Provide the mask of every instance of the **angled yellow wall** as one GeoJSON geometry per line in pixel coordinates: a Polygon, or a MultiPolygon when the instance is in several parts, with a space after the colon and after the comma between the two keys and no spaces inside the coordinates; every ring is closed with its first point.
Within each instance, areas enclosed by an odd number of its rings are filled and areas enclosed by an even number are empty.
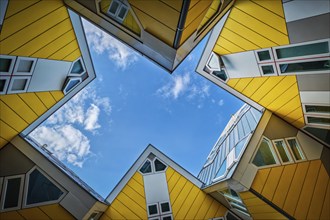
{"type": "Polygon", "coordinates": [[[263,106],[293,125],[299,128],[303,127],[305,124],[300,98],[296,76],[275,76],[271,77],[258,77],[250,78],[230,79],[227,84],[228,85],[252,100],[263,106]]]}
{"type": "Polygon", "coordinates": [[[55,104],[65,96],[61,91],[53,91],[51,92],[47,92],[25,93],[20,94],[0,95],[0,107],[1,111],[0,118],[0,149],[13,138],[21,132],[55,104]]]}
{"type": "Polygon", "coordinates": [[[251,192],[247,191],[247,192],[240,193],[240,196],[242,200],[246,206],[253,219],[267,219],[271,220],[280,219],[287,219],[286,217],[281,214],[269,205],[263,201],[251,192]]]}
{"type": "Polygon", "coordinates": [[[54,205],[49,205],[41,206],[13,211],[8,212],[0,213],[0,219],[7,220],[5,219],[12,220],[33,220],[44,219],[42,220],[51,219],[72,220],[76,219],[65,209],[62,206],[58,204],[52,204],[54,205]]]}
{"type": "Polygon", "coordinates": [[[102,216],[100,220],[117,219],[147,219],[146,201],[145,196],[143,179],[142,175],[138,172],[136,172],[123,189],[118,195],[109,207],[102,216]]]}
{"type": "Polygon", "coordinates": [[[11,0],[9,2],[0,36],[1,54],[52,59],[59,60],[73,61],[82,55],[81,54],[73,29],[66,6],[63,4],[62,0],[54,0],[50,1],[46,0],[37,1],[31,0],[24,1],[18,0],[11,0]]]}
{"type": "Polygon", "coordinates": [[[183,176],[174,170],[170,166],[166,171],[166,175],[172,208],[173,215],[174,219],[207,219],[224,216],[225,212],[227,211],[226,207],[225,207],[210,196],[205,193],[199,188],[193,184],[183,176]]]}
{"type": "Polygon", "coordinates": [[[258,171],[251,187],[252,188],[277,206],[292,216],[297,219],[330,219],[330,190],[329,175],[320,160],[312,160],[314,161],[309,161],[270,168],[262,169],[258,171]]]}
{"type": "Polygon", "coordinates": [[[288,44],[289,42],[285,19],[281,0],[274,0],[270,1],[260,0],[237,0],[225,24],[213,49],[214,52],[221,55],[270,47],[288,44]]]}
{"type": "Polygon", "coordinates": [[[170,46],[173,46],[174,39],[178,23],[182,5],[182,1],[165,1],[155,0],[151,1],[139,0],[128,0],[135,14],[143,26],[144,30],[155,36],[170,46]]]}

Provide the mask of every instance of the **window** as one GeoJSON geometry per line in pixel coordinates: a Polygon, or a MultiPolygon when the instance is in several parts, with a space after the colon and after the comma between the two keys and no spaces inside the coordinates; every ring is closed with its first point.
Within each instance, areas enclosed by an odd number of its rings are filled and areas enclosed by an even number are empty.
{"type": "Polygon", "coordinates": [[[272,148],[272,144],[265,138],[263,138],[256,153],[252,162],[255,165],[259,167],[262,166],[272,165],[277,164],[277,162],[275,158],[275,154],[272,148]]]}
{"type": "Polygon", "coordinates": [[[149,216],[158,215],[159,214],[158,209],[158,204],[156,203],[157,204],[148,205],[148,214],[149,216]]]}
{"type": "Polygon", "coordinates": [[[162,216],[161,220],[162,219],[163,220],[172,220],[173,219],[172,215],[165,215],[167,216],[162,216]]]}
{"type": "Polygon", "coordinates": [[[224,69],[219,70],[213,71],[212,70],[212,74],[223,81],[226,81],[228,78],[226,73],[224,69]]]}
{"type": "Polygon", "coordinates": [[[328,129],[319,128],[317,127],[307,126],[303,129],[305,130],[314,136],[322,141],[326,144],[329,144],[330,142],[330,130],[328,129]]]}
{"type": "Polygon", "coordinates": [[[155,168],[156,173],[158,171],[162,171],[166,169],[166,165],[165,165],[160,161],[157,159],[156,158],[154,162],[155,168]]]}
{"type": "Polygon", "coordinates": [[[222,166],[221,164],[220,168],[217,173],[213,180],[213,182],[217,181],[222,178],[223,178],[226,172],[227,168],[227,159],[226,159],[222,162],[222,166]]]}
{"type": "Polygon", "coordinates": [[[25,201],[25,205],[28,206],[34,205],[47,204],[58,201],[64,194],[63,190],[60,189],[59,186],[45,176],[39,169],[35,168],[28,172],[27,177],[27,188],[26,186],[27,191],[25,201]]]}
{"type": "Polygon", "coordinates": [[[15,67],[13,73],[13,75],[32,75],[34,68],[36,64],[37,59],[33,58],[23,57],[18,57],[16,61],[15,67]]]}
{"type": "Polygon", "coordinates": [[[173,218],[172,213],[171,206],[169,201],[165,201],[163,202],[159,202],[147,205],[147,209],[149,220],[157,220],[155,219],[162,220],[172,220],[173,218]]]}
{"type": "Polygon", "coordinates": [[[291,157],[286,145],[284,141],[285,140],[274,140],[273,143],[274,141],[275,148],[279,155],[282,163],[287,163],[291,161],[291,157]]]}
{"type": "Polygon", "coordinates": [[[330,63],[329,59],[325,59],[321,60],[308,61],[300,62],[293,62],[281,64],[279,64],[279,68],[281,73],[302,73],[306,72],[327,73],[330,69],[330,63]]]}
{"type": "Polygon", "coordinates": [[[329,46],[328,42],[316,42],[318,43],[314,43],[302,45],[292,46],[283,48],[275,49],[276,54],[278,59],[280,59],[296,57],[306,56],[320,54],[324,54],[329,53],[329,46]]]}
{"type": "Polygon", "coordinates": [[[12,56],[0,55],[0,75],[11,75],[13,70],[16,59],[16,57],[12,56]]]}
{"type": "Polygon", "coordinates": [[[317,117],[307,116],[307,123],[311,124],[326,125],[330,125],[330,118],[321,117],[317,117]]]}
{"type": "Polygon", "coordinates": [[[81,82],[82,82],[82,79],[79,77],[68,77],[64,85],[63,93],[66,95],[68,93],[74,88],[81,82]]]}
{"type": "Polygon", "coordinates": [[[83,62],[81,58],[79,58],[75,61],[74,61],[69,72],[69,76],[81,76],[86,72],[83,62]]]}
{"type": "Polygon", "coordinates": [[[10,76],[0,76],[0,94],[6,94],[10,80],[10,76]]]}
{"type": "Polygon", "coordinates": [[[27,91],[28,87],[31,77],[29,76],[13,76],[11,79],[9,84],[7,93],[9,94],[16,93],[22,93],[27,91]]]}
{"type": "Polygon", "coordinates": [[[109,9],[108,10],[108,14],[112,16],[117,20],[121,22],[123,22],[128,12],[128,7],[123,3],[117,0],[113,0],[110,5],[109,9]]]}
{"type": "Polygon", "coordinates": [[[306,105],[308,104],[304,105],[305,109],[305,112],[308,113],[313,113],[317,114],[315,113],[326,114],[330,114],[330,106],[326,106],[310,105],[306,105]]]}
{"type": "Polygon", "coordinates": [[[247,138],[249,137],[249,135],[247,136],[237,143],[236,147],[235,148],[235,159],[238,159],[239,155],[240,156],[244,146],[246,145],[247,138]]]}
{"type": "Polygon", "coordinates": [[[297,161],[302,160],[305,158],[302,152],[302,150],[298,143],[298,141],[294,138],[289,138],[291,139],[286,139],[293,155],[295,160],[297,161]]]}
{"type": "Polygon", "coordinates": [[[149,160],[146,160],[146,161],[142,166],[140,169],[140,172],[144,174],[149,173],[151,173],[152,172],[151,163],[149,160]]]}
{"type": "Polygon", "coordinates": [[[170,204],[167,202],[163,202],[165,203],[160,203],[161,211],[162,214],[166,213],[171,212],[170,204]]]}
{"type": "Polygon", "coordinates": [[[19,209],[21,204],[22,196],[23,184],[24,175],[16,175],[18,176],[5,177],[3,187],[3,191],[1,201],[1,209],[4,210],[8,210],[6,211],[12,210],[19,209]]]}
{"type": "Polygon", "coordinates": [[[275,71],[276,69],[274,65],[273,64],[269,64],[267,65],[259,65],[261,72],[264,75],[268,75],[266,76],[273,75],[277,75],[277,72],[275,71]]]}

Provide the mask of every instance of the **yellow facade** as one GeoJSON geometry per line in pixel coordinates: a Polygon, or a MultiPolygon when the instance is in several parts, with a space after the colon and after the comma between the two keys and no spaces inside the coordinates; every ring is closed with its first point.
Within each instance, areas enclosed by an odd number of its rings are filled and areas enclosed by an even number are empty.
{"type": "Polygon", "coordinates": [[[324,166],[320,160],[313,160],[299,163],[262,169],[258,171],[251,187],[252,188],[277,206],[292,216],[297,219],[330,219],[329,210],[330,209],[329,202],[330,189],[329,180],[329,175],[324,166]]]}
{"type": "Polygon", "coordinates": [[[284,16],[283,8],[281,0],[268,1],[260,0],[237,0],[234,5],[213,49],[215,53],[222,55],[270,47],[284,45],[289,43],[288,35],[286,27],[286,22],[284,16]]]}
{"type": "Polygon", "coordinates": [[[75,218],[65,209],[60,205],[58,204],[54,204],[52,205],[48,205],[36,207],[14,211],[0,213],[0,219],[17,220],[25,219],[28,220],[42,220],[53,219],[70,220],[74,220],[75,218]]]}

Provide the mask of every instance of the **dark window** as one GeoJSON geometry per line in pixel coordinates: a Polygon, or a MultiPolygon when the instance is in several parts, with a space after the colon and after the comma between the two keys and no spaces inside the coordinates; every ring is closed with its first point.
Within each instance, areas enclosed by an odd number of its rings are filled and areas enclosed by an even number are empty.
{"type": "Polygon", "coordinates": [[[0,58],[0,72],[7,72],[9,71],[12,60],[13,59],[0,58]]]}
{"type": "Polygon", "coordinates": [[[296,73],[314,71],[321,71],[330,70],[330,64],[329,60],[322,60],[320,61],[301,62],[300,62],[284,64],[280,64],[280,67],[281,73],[296,73]]]}
{"type": "Polygon", "coordinates": [[[17,207],[18,206],[20,190],[21,180],[21,178],[13,178],[7,180],[7,185],[4,204],[4,209],[17,207]]]}
{"type": "Polygon", "coordinates": [[[84,68],[83,67],[80,59],[76,61],[73,65],[72,70],[71,68],[71,73],[76,74],[82,74],[84,72],[84,68]]]}
{"type": "Polygon", "coordinates": [[[272,65],[264,65],[266,66],[261,66],[263,74],[265,75],[269,74],[273,74],[274,73],[274,69],[272,65]]]}
{"type": "Polygon", "coordinates": [[[118,9],[119,5],[120,4],[116,1],[112,1],[112,3],[109,9],[109,12],[114,15],[115,15],[118,9]]]}
{"type": "Polygon", "coordinates": [[[6,81],[6,79],[0,79],[0,92],[4,92],[6,81]]]}
{"type": "Polygon", "coordinates": [[[163,217],[162,220],[172,220],[172,217],[170,216],[165,216],[167,217],[163,217]]]}
{"type": "Polygon", "coordinates": [[[324,118],[316,117],[312,117],[308,116],[307,119],[308,123],[312,123],[319,124],[329,125],[330,123],[330,118],[324,118]]]}
{"type": "Polygon", "coordinates": [[[151,173],[151,162],[148,160],[147,160],[140,169],[140,172],[145,173],[151,173]]]}
{"type": "Polygon", "coordinates": [[[271,145],[267,140],[263,139],[253,160],[253,164],[254,164],[257,166],[262,166],[276,164],[276,161],[273,154],[271,149],[271,145]]]}
{"type": "Polygon", "coordinates": [[[238,220],[238,218],[231,213],[229,211],[226,216],[226,219],[229,220],[238,220]]]}
{"type": "Polygon", "coordinates": [[[264,50],[266,51],[261,51],[257,52],[258,56],[260,61],[270,60],[271,58],[270,54],[268,50],[264,50]]]}
{"type": "Polygon", "coordinates": [[[165,165],[160,161],[157,159],[154,161],[155,166],[155,170],[158,171],[162,171],[166,169],[166,165],[165,165]]]}
{"type": "Polygon", "coordinates": [[[161,203],[161,208],[162,212],[169,212],[170,211],[170,207],[168,202],[164,202],[166,203],[161,203]]]}
{"type": "Polygon", "coordinates": [[[307,127],[303,129],[305,130],[312,134],[313,135],[326,143],[330,143],[330,130],[328,129],[317,128],[311,127],[307,127]]]}
{"type": "Polygon", "coordinates": [[[321,43],[307,44],[309,45],[292,46],[292,47],[276,49],[276,53],[278,58],[280,59],[283,58],[287,58],[301,56],[313,55],[317,54],[328,53],[329,51],[329,49],[328,42],[319,42],[321,43]]]}
{"type": "Polygon", "coordinates": [[[54,201],[59,199],[63,193],[59,188],[42,174],[39,170],[35,169],[29,176],[29,181],[27,198],[26,203],[27,205],[44,202],[50,201],[54,201]]]}
{"type": "Polygon", "coordinates": [[[309,113],[330,113],[330,106],[323,106],[309,105],[305,105],[306,112],[309,113]]]}
{"type": "Polygon", "coordinates": [[[227,76],[224,70],[219,70],[221,71],[213,71],[212,74],[224,81],[225,81],[227,80],[227,76]]]}
{"type": "Polygon", "coordinates": [[[154,205],[150,205],[148,206],[149,208],[149,215],[159,214],[158,213],[157,205],[155,203],[154,205]]]}

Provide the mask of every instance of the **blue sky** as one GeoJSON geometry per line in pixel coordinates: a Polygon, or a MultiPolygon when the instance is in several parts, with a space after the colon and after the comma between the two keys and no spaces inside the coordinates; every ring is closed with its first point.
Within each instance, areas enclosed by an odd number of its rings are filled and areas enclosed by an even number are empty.
{"type": "Polygon", "coordinates": [[[148,144],[152,144],[180,165],[196,176],[202,167],[208,154],[231,116],[242,106],[242,102],[196,73],[195,69],[200,56],[205,45],[206,39],[201,42],[172,75],[146,58],[141,56],[113,38],[85,21],[86,34],[89,44],[97,78],[34,131],[31,135],[41,144],[47,144],[49,149],[81,178],[101,195],[106,197],[142,152],[148,144]]]}

